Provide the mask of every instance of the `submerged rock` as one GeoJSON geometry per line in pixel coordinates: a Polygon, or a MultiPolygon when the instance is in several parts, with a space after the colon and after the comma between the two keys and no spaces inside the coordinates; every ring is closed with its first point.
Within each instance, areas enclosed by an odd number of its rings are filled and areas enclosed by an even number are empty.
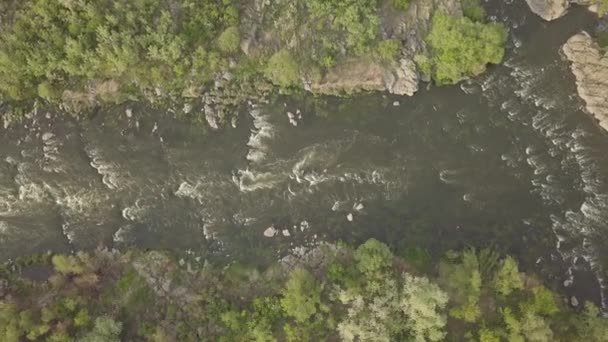
{"type": "Polygon", "coordinates": [[[582,32],[571,37],[562,48],[562,50],[566,57],[571,63],[571,69],[576,78],[577,91],[580,97],[585,101],[587,111],[595,117],[603,128],[608,130],[608,52],[602,52],[598,45],[594,42],[588,33],[582,32]]]}
{"type": "Polygon", "coordinates": [[[564,15],[569,6],[569,0],[526,0],[527,3],[532,12],[536,14],[546,21],[554,20],[564,15]]]}

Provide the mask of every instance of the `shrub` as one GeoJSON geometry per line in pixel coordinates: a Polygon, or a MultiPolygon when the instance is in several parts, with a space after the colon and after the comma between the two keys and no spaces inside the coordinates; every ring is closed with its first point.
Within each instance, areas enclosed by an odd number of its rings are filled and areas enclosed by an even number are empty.
{"type": "Polygon", "coordinates": [[[287,49],[282,49],[277,52],[269,59],[265,74],[272,82],[282,87],[288,87],[295,86],[299,81],[299,67],[287,49]]]}
{"type": "Polygon", "coordinates": [[[388,39],[382,41],[378,43],[375,53],[376,57],[382,61],[391,61],[396,59],[399,54],[401,45],[398,39],[388,39]]]}
{"type": "Polygon", "coordinates": [[[464,16],[472,20],[478,22],[482,22],[486,19],[486,15],[487,15],[485,10],[481,4],[481,0],[461,0],[461,3],[464,16]]]}
{"type": "Polygon", "coordinates": [[[64,275],[68,275],[72,274],[77,275],[84,273],[85,269],[81,262],[74,256],[54,255],[51,260],[54,267],[56,271],[64,275]]]}
{"type": "Polygon", "coordinates": [[[59,97],[58,93],[50,83],[45,81],[45,82],[40,83],[37,88],[38,96],[48,101],[51,101],[59,97]]]}
{"type": "Polygon", "coordinates": [[[499,24],[488,24],[476,23],[465,17],[461,18],[454,18],[442,12],[438,12],[433,17],[431,30],[426,40],[431,50],[432,74],[434,80],[439,84],[453,84],[466,77],[474,76],[484,71],[487,63],[500,63],[504,54],[504,46],[507,36],[504,27],[499,24]]]}
{"type": "Polygon", "coordinates": [[[218,41],[218,46],[221,51],[227,53],[234,53],[238,51],[240,42],[240,35],[237,27],[229,27],[219,36],[218,41]]]}
{"type": "Polygon", "coordinates": [[[394,8],[400,10],[404,11],[408,9],[410,4],[410,0],[392,0],[392,4],[394,8]]]}

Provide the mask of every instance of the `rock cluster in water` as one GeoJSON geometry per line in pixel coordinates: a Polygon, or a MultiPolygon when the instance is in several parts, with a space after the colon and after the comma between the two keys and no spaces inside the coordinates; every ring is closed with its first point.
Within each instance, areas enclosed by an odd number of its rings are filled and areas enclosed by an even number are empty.
{"type": "Polygon", "coordinates": [[[571,69],[576,78],[577,90],[580,97],[585,101],[587,111],[593,115],[604,129],[608,130],[608,52],[602,52],[598,45],[595,43],[588,33],[582,32],[571,37],[565,44],[562,49],[566,57],[571,63],[571,69]]]}

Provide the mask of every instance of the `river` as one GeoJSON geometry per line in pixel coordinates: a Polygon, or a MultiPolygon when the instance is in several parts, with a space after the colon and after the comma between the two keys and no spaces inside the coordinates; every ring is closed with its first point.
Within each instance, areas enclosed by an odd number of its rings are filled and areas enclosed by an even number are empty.
{"type": "Polygon", "coordinates": [[[355,244],[373,236],[400,248],[425,248],[435,257],[452,248],[490,247],[518,256],[525,269],[531,269],[560,284],[573,278],[575,284],[564,290],[585,299],[604,302],[601,289],[608,261],[608,136],[582,108],[567,62],[560,56],[559,47],[572,35],[593,25],[593,16],[578,7],[556,22],[543,23],[530,12],[523,1],[503,2],[489,12],[510,27],[509,48],[504,65],[492,67],[484,75],[454,87],[425,87],[412,98],[373,94],[342,98],[299,96],[273,98],[270,104],[243,106],[237,127],[212,133],[142,104],[128,103],[104,113],[95,113],[92,120],[75,120],[63,114],[38,109],[33,117],[0,132],[0,258],[4,260],[35,252],[79,250],[98,246],[164,248],[206,258],[227,258],[262,263],[325,241],[344,240],[355,244]],[[292,112],[298,126],[291,125],[287,112],[292,112]]]}

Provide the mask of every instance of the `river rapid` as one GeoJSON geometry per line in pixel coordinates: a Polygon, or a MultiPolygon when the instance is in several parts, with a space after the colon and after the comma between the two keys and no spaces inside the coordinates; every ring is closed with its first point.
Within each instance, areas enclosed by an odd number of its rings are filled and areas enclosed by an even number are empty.
{"type": "Polygon", "coordinates": [[[92,120],[74,120],[62,113],[37,109],[31,118],[0,131],[0,259],[5,260],[34,252],[79,250],[98,246],[164,248],[203,258],[229,258],[261,264],[325,241],[346,240],[355,244],[373,236],[405,250],[428,249],[436,257],[451,248],[490,247],[518,256],[524,268],[541,273],[580,298],[604,303],[603,291],[608,255],[608,136],[583,109],[567,64],[558,50],[571,35],[593,26],[595,18],[579,7],[555,22],[543,23],[526,8],[524,1],[507,1],[490,9],[490,14],[510,27],[510,42],[504,65],[492,67],[484,75],[456,86],[424,88],[411,98],[374,94],[358,95],[350,98],[276,97],[268,104],[244,104],[237,127],[212,133],[140,103],[125,104],[106,113],[94,113],[92,120]]]}

